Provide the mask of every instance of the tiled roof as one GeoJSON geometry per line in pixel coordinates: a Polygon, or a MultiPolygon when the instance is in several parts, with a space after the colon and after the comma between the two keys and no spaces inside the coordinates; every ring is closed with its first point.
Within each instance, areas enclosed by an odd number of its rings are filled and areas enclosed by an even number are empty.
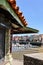
{"type": "Polygon", "coordinates": [[[8,0],[9,3],[15,12],[18,16],[24,26],[28,25],[27,24],[27,23],[22,13],[19,9],[19,8],[16,4],[16,0],[8,0]]]}

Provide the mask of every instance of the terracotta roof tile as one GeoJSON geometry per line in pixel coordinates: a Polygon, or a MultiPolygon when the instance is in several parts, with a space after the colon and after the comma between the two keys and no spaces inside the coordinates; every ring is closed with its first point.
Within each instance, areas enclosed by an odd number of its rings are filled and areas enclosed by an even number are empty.
{"type": "Polygon", "coordinates": [[[16,0],[9,0],[7,1],[11,4],[16,4],[16,0]]]}
{"type": "Polygon", "coordinates": [[[27,24],[27,22],[26,22],[24,17],[22,13],[19,9],[19,8],[16,4],[16,0],[8,0],[9,3],[18,16],[24,26],[28,25],[27,24]]]}

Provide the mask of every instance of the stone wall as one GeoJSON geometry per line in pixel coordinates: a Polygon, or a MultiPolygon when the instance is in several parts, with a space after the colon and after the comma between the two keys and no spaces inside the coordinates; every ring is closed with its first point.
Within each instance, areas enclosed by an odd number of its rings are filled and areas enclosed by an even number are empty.
{"type": "Polygon", "coordinates": [[[25,56],[24,57],[24,65],[43,65],[43,60],[39,60],[31,57],[25,56]]]}

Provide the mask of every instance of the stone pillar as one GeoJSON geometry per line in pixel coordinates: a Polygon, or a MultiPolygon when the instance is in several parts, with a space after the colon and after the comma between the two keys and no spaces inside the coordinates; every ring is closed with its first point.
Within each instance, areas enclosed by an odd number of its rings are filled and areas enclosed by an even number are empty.
{"type": "Polygon", "coordinates": [[[11,64],[12,62],[12,56],[10,52],[10,46],[11,40],[11,36],[10,32],[11,34],[11,29],[6,29],[5,40],[5,63],[6,61],[9,62],[5,65],[13,65],[11,64]]]}

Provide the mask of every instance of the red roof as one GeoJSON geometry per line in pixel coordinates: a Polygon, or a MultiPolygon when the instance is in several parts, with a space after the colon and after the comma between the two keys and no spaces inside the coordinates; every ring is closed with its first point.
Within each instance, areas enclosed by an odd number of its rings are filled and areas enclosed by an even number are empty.
{"type": "Polygon", "coordinates": [[[19,9],[19,8],[16,4],[16,0],[8,0],[9,3],[15,12],[18,16],[24,26],[28,25],[27,24],[27,23],[22,13],[19,9]]]}

